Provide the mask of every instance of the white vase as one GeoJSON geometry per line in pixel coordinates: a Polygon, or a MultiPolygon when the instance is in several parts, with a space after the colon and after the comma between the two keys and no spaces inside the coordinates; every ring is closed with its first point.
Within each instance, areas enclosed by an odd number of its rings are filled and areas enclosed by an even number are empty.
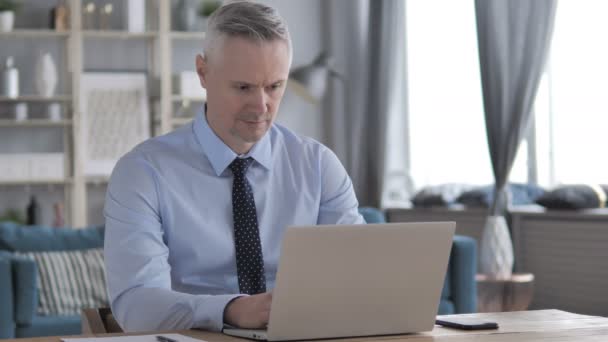
{"type": "Polygon", "coordinates": [[[14,12],[12,11],[4,11],[0,12],[0,32],[9,32],[13,30],[14,24],[14,12]]]}
{"type": "Polygon", "coordinates": [[[512,242],[504,216],[488,216],[483,232],[480,248],[480,272],[493,278],[506,279],[511,277],[512,273],[514,259],[512,242]]]}
{"type": "Polygon", "coordinates": [[[57,84],[58,78],[57,70],[56,65],[50,53],[45,53],[40,55],[37,61],[36,66],[36,75],[35,84],[39,95],[45,97],[50,97],[54,95],[57,84]]]}

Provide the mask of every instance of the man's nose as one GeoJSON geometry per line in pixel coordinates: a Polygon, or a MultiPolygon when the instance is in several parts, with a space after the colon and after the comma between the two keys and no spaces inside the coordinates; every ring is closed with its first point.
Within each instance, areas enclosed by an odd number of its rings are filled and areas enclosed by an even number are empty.
{"type": "Polygon", "coordinates": [[[252,96],[251,103],[252,109],[257,113],[265,113],[267,112],[268,100],[268,96],[265,91],[264,88],[258,88],[254,93],[252,96]]]}

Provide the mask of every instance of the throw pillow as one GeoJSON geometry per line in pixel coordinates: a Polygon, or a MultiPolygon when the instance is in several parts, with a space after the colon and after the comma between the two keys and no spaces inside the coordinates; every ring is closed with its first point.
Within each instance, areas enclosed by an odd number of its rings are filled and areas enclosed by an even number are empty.
{"type": "Polygon", "coordinates": [[[607,203],[608,185],[586,185],[581,184],[577,185],[566,185],[558,187],[537,199],[536,203],[548,209],[582,209],[601,208],[606,207],[607,203]]]}
{"type": "MultiPolygon", "coordinates": [[[[534,203],[536,199],[537,199],[545,193],[544,189],[537,185],[513,183],[508,183],[507,188],[509,199],[509,205],[526,205],[534,203]]],[[[480,187],[462,193],[455,201],[469,207],[474,207],[489,208],[492,204],[494,197],[494,185],[490,185],[486,186],[480,187]]]]}
{"type": "Polygon", "coordinates": [[[103,258],[103,248],[92,249],[68,251],[36,252],[18,253],[20,255],[32,259],[36,262],[38,271],[37,284],[39,298],[38,315],[79,315],[83,308],[108,307],[108,296],[106,290],[106,281],[103,258]]]}
{"type": "Polygon", "coordinates": [[[448,206],[453,205],[457,197],[463,192],[472,189],[470,185],[454,183],[445,184],[425,187],[418,191],[412,199],[413,205],[417,207],[448,206]]]}

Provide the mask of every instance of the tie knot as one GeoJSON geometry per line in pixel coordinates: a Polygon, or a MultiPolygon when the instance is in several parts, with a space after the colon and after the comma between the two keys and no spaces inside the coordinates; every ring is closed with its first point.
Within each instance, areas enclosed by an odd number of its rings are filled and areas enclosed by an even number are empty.
{"type": "Polygon", "coordinates": [[[230,165],[230,167],[232,171],[235,176],[243,176],[253,161],[253,157],[244,158],[240,158],[238,157],[234,159],[234,160],[230,165]]]}

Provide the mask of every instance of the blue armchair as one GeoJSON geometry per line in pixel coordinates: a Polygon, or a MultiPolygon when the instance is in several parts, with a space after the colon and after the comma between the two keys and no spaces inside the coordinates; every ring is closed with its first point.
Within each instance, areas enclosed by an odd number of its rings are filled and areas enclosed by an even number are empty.
{"type": "Polygon", "coordinates": [[[14,315],[13,292],[13,286],[11,266],[12,266],[9,253],[0,252],[0,304],[0,329],[0,339],[7,338],[14,338],[14,315]]]}
{"type": "Polygon", "coordinates": [[[80,315],[72,316],[42,316],[37,314],[38,301],[37,280],[37,267],[34,261],[20,257],[14,252],[49,251],[60,251],[94,248],[99,248],[103,246],[103,227],[95,227],[80,229],[40,227],[33,226],[22,227],[12,223],[0,223],[0,304],[0,338],[15,338],[41,336],[80,334],[81,328],[80,315]]]}
{"type": "MultiPolygon", "coordinates": [[[[452,248],[443,290],[439,307],[438,314],[444,315],[448,314],[471,313],[476,311],[476,284],[475,277],[477,261],[476,243],[474,239],[468,237],[456,235],[454,236],[452,248]]],[[[378,209],[366,207],[361,207],[359,211],[365,219],[367,223],[382,223],[386,222],[384,214],[378,209]]]]}

